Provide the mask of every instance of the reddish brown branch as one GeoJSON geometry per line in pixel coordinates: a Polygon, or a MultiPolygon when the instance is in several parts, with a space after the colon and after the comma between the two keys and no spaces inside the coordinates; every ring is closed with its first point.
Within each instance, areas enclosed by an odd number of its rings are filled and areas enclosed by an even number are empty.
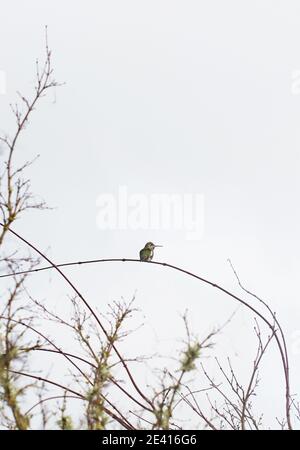
{"type": "MultiPolygon", "coordinates": [[[[61,275],[82,301],[87,308],[95,319],[98,324],[108,340],[109,342],[109,335],[108,333],[95,312],[80,292],[64,273],[60,269],[55,263],[54,263],[36,247],[24,238],[10,228],[6,227],[11,233],[25,243],[34,250],[52,266],[61,275]]],[[[136,390],[145,401],[153,408],[152,403],[140,389],[134,379],[124,359],[121,355],[113,342],[111,342],[111,345],[121,362],[128,375],[131,382],[136,390]]],[[[1,223],[0,224],[3,228],[6,226],[1,223]]]]}
{"type": "MultiPolygon", "coordinates": [[[[8,370],[12,373],[23,376],[38,380],[38,381],[42,381],[60,388],[67,392],[69,392],[76,395],[77,397],[83,399],[81,400],[86,400],[84,396],[80,393],[68,387],[61,385],[61,384],[51,380],[38,376],[21,372],[20,371],[8,370]]],[[[126,418],[121,418],[105,407],[103,406],[104,411],[111,417],[123,426],[124,428],[129,429],[134,429],[134,427],[130,424],[126,418]]]]}

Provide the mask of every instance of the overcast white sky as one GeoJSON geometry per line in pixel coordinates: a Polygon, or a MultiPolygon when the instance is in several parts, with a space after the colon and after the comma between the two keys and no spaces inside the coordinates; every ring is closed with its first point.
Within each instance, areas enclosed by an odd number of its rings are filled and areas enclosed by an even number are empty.
{"type": "MultiPolygon", "coordinates": [[[[136,257],[140,248],[149,240],[165,246],[156,251],[156,260],[177,264],[239,293],[226,258],[231,258],[246,286],[262,296],[276,312],[286,332],[292,368],[292,391],[299,394],[300,346],[299,279],[300,96],[293,86],[293,78],[300,67],[300,2],[287,0],[127,1],[14,1],[0,1],[0,70],[6,74],[7,91],[0,98],[0,130],[10,130],[9,103],[14,100],[16,89],[28,94],[33,87],[35,58],[43,55],[44,25],[48,25],[49,42],[52,49],[56,80],[67,83],[44,99],[23,136],[19,155],[26,160],[38,153],[42,156],[29,171],[34,191],[57,209],[42,213],[32,212],[15,224],[14,229],[43,249],[57,262],[107,257],[136,257]],[[205,231],[200,241],[187,240],[185,230],[100,230],[97,226],[97,198],[104,193],[117,194],[120,186],[125,186],[130,194],[199,194],[203,194],[205,231]]],[[[66,271],[92,303],[105,310],[108,302],[122,297],[129,299],[136,291],[136,304],[144,316],[145,326],[125,350],[128,354],[149,352],[174,353],[184,332],[180,317],[186,308],[190,311],[193,331],[200,336],[226,320],[236,306],[233,301],[194,280],[161,267],[131,264],[109,264],[76,268],[66,271]]],[[[252,334],[253,316],[246,311],[240,310],[216,347],[216,353],[223,356],[230,354],[243,375],[253,361],[252,334]]],[[[275,349],[264,365],[261,397],[257,400],[258,410],[264,410],[268,418],[284,415],[283,377],[278,356],[275,349]]],[[[54,305],[65,301],[69,289],[53,274],[38,274],[32,283],[34,291],[54,305]]]]}

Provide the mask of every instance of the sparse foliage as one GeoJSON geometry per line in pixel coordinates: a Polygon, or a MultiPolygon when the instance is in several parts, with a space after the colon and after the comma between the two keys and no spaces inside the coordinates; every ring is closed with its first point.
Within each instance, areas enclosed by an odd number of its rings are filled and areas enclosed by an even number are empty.
{"type": "Polygon", "coordinates": [[[182,317],[187,336],[177,356],[174,370],[168,367],[155,367],[158,371],[158,382],[149,387],[137,380],[133,364],[144,362],[137,355],[125,356],[119,349],[128,336],[128,321],[138,313],[133,302],[117,301],[109,305],[107,314],[101,314],[92,308],[89,302],[56,264],[40,250],[12,229],[13,224],[28,209],[45,209],[45,203],[36,201],[30,187],[30,181],[26,176],[26,170],[33,161],[26,161],[20,166],[15,167],[14,156],[20,137],[40,100],[48,90],[58,85],[53,76],[51,57],[46,34],[46,53],[44,65],[36,65],[36,83],[33,97],[29,99],[18,92],[20,103],[12,106],[16,127],[13,136],[1,135],[0,140],[5,151],[3,169],[0,175],[0,204],[1,222],[0,233],[1,269],[3,273],[12,275],[8,280],[7,290],[1,287],[0,342],[0,416],[2,428],[26,430],[36,427],[45,429],[54,427],[63,430],[78,429],[101,430],[109,428],[135,429],[141,428],[166,430],[187,427],[182,415],[197,417],[199,428],[244,430],[264,428],[262,413],[256,418],[253,405],[259,382],[259,371],[261,363],[271,343],[275,343],[280,355],[285,381],[285,418],[279,422],[282,429],[292,429],[291,408],[295,410],[295,420],[299,420],[299,405],[291,397],[290,391],[288,355],[285,337],[276,315],[264,301],[243,287],[235,270],[231,265],[242,291],[259,302],[260,309],[216,284],[176,266],[152,261],[148,262],[181,272],[213,287],[240,304],[255,317],[254,331],[257,341],[257,350],[247,384],[242,384],[229,358],[225,364],[215,359],[220,380],[216,381],[209,373],[205,363],[205,356],[211,357],[216,345],[213,341],[230,322],[232,317],[221,327],[217,328],[201,339],[191,333],[187,313],[182,317]],[[41,260],[45,260],[67,284],[73,290],[74,296],[69,299],[70,309],[66,317],[62,313],[50,309],[46,301],[33,298],[26,288],[26,279],[41,260]],[[8,232],[24,242],[39,258],[33,257],[30,253],[23,255],[16,251],[6,253],[5,243],[8,232]],[[71,351],[54,333],[47,332],[49,324],[54,324],[65,336],[69,336],[72,343],[71,351]],[[32,361],[35,354],[45,355],[50,363],[47,368],[32,361]],[[61,374],[50,364],[58,358],[65,360],[65,372],[61,374]],[[71,402],[78,402],[77,414],[72,413],[71,402]]]}

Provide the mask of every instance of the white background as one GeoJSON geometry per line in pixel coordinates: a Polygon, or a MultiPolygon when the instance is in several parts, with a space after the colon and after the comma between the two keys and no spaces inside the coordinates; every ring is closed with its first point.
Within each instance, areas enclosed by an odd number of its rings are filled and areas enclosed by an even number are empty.
{"type": "MultiPolygon", "coordinates": [[[[136,257],[140,248],[149,240],[165,245],[156,252],[156,259],[178,265],[210,279],[235,292],[240,292],[226,258],[231,258],[244,284],[267,301],[281,322],[287,336],[292,377],[292,393],[299,393],[298,374],[300,369],[299,256],[299,190],[300,96],[293,89],[293,72],[300,69],[300,4],[296,1],[237,0],[183,1],[54,1],[0,1],[0,69],[6,73],[7,93],[0,96],[1,131],[10,131],[14,121],[9,115],[9,103],[15,101],[17,89],[29,95],[33,87],[36,57],[43,58],[44,25],[48,25],[49,42],[52,49],[56,80],[67,83],[50,93],[42,102],[23,135],[18,152],[19,161],[27,160],[38,153],[42,156],[29,171],[34,191],[56,209],[42,213],[32,212],[14,224],[14,229],[42,249],[57,262],[107,257],[136,257]],[[131,193],[202,193],[205,198],[205,231],[202,241],[186,241],[185,231],[102,231],[96,227],[97,197],[103,193],[117,193],[119,185],[126,186],[131,193]]],[[[142,310],[133,325],[144,322],[145,326],[123,348],[128,355],[157,353],[175,356],[185,333],[180,316],[187,307],[190,313],[192,329],[199,337],[226,320],[237,306],[233,301],[196,281],[164,268],[147,265],[117,263],[68,269],[70,277],[91,302],[104,312],[108,302],[122,298],[129,299],[136,293],[135,305],[142,310]]],[[[253,315],[240,308],[233,321],[219,339],[213,355],[229,356],[246,381],[254,356],[253,315]]],[[[265,411],[266,425],[276,426],[275,416],[282,417],[284,413],[283,373],[275,346],[263,366],[260,394],[256,400],[257,412],[265,411]]],[[[67,303],[68,287],[53,274],[34,275],[31,288],[38,298],[46,298],[50,308],[67,303]]],[[[141,369],[140,379],[143,384],[145,375],[141,369]]]]}

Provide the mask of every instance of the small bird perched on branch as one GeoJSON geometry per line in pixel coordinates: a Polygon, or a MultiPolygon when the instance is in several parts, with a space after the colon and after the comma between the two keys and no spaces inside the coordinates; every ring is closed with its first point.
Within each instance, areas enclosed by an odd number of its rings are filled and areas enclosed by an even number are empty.
{"type": "Polygon", "coordinates": [[[144,247],[144,248],[140,250],[140,260],[143,261],[151,261],[153,257],[154,253],[154,248],[158,247],[162,247],[162,245],[156,245],[151,242],[148,242],[144,247]]]}

